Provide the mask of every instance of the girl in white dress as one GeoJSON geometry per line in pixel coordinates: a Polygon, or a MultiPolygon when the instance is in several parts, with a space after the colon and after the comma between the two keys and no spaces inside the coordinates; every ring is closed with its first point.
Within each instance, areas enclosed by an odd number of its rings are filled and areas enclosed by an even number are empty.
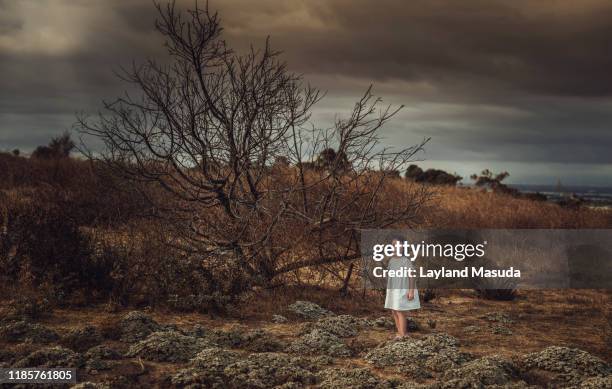
{"type": "MultiPolygon", "coordinates": [[[[418,291],[416,287],[414,278],[406,277],[388,277],[387,282],[386,298],[385,303],[385,308],[390,309],[396,326],[397,332],[396,339],[400,339],[407,336],[407,321],[406,319],[408,311],[420,308],[420,303],[418,291]]],[[[388,267],[389,270],[398,270],[403,267],[410,268],[414,268],[412,261],[405,257],[394,257],[389,260],[388,267]]],[[[397,239],[393,239],[393,244],[396,244],[397,239]]]]}

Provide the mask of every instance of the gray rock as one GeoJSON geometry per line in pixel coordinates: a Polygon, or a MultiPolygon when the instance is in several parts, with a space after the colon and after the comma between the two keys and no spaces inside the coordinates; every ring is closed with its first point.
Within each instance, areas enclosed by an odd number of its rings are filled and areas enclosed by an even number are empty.
{"type": "Polygon", "coordinates": [[[592,377],[582,381],[579,387],[581,389],[612,389],[612,375],[609,375],[605,377],[592,377]]]}
{"type": "Polygon", "coordinates": [[[508,336],[513,334],[511,330],[508,328],[502,325],[493,325],[491,328],[492,333],[498,335],[504,335],[508,336]]]}
{"type": "Polygon", "coordinates": [[[111,386],[107,384],[103,383],[85,382],[83,382],[76,385],[71,386],[71,389],[111,389],[111,386]]]}
{"type": "Polygon", "coordinates": [[[377,328],[391,329],[395,328],[395,324],[393,319],[387,316],[384,316],[374,319],[367,320],[367,324],[372,327],[377,328]]]}
{"type": "MultiPolygon", "coordinates": [[[[395,321],[390,317],[384,316],[376,319],[371,319],[365,320],[365,325],[375,328],[394,329],[395,327],[395,321]]],[[[414,319],[410,317],[407,317],[407,328],[409,332],[417,331],[421,330],[422,327],[419,322],[414,319]]]]}
{"type": "Polygon", "coordinates": [[[551,346],[541,351],[524,355],[520,360],[521,367],[525,370],[538,369],[553,373],[555,374],[553,385],[558,386],[564,385],[575,386],[579,385],[588,378],[593,378],[597,377],[604,378],[609,376],[612,372],[611,368],[602,360],[585,351],[573,348],[555,346],[551,346]]]}
{"type": "Polygon", "coordinates": [[[312,367],[306,359],[294,357],[279,353],[260,353],[249,355],[246,359],[236,362],[228,366],[224,369],[224,373],[227,378],[228,387],[241,388],[264,388],[277,387],[281,386],[286,388],[293,387],[301,387],[314,384],[317,378],[312,371],[312,367]]]}
{"type": "Polygon", "coordinates": [[[365,368],[355,368],[351,369],[339,368],[330,368],[322,371],[319,375],[321,379],[320,385],[319,387],[323,389],[342,389],[346,388],[359,389],[379,389],[394,388],[393,383],[387,380],[381,379],[373,375],[371,371],[365,368]]]}
{"type": "Polygon", "coordinates": [[[136,343],[131,346],[126,354],[127,357],[140,357],[146,360],[158,362],[185,362],[194,357],[198,352],[207,347],[212,346],[203,339],[184,335],[174,331],[164,331],[162,332],[155,332],[149,335],[146,339],[136,343]]]}
{"type": "Polygon", "coordinates": [[[200,368],[188,367],[189,368],[182,369],[170,376],[169,379],[173,386],[180,388],[187,388],[194,389],[198,388],[222,389],[226,388],[225,377],[222,373],[218,374],[205,369],[200,368]]]}
{"type": "Polygon", "coordinates": [[[198,338],[202,339],[211,345],[214,345],[233,348],[239,348],[257,352],[266,352],[277,351],[285,347],[285,343],[280,340],[274,335],[262,329],[250,330],[243,328],[236,327],[227,331],[218,329],[206,330],[200,332],[198,338]]]}
{"type": "Polygon", "coordinates": [[[512,320],[508,314],[501,312],[490,312],[480,317],[488,321],[503,324],[513,324],[515,320],[512,320]]]}
{"type": "Polygon", "coordinates": [[[100,345],[91,348],[86,352],[84,356],[86,360],[86,366],[87,370],[91,372],[95,371],[111,369],[116,363],[112,362],[108,362],[114,360],[121,359],[121,354],[114,350],[104,345],[100,345]]]}
{"type": "Polygon", "coordinates": [[[467,333],[472,334],[479,332],[480,332],[480,327],[476,325],[471,325],[463,328],[463,331],[467,333]]]}
{"type": "Polygon", "coordinates": [[[466,387],[482,385],[503,385],[508,383],[515,379],[517,375],[516,368],[509,362],[497,356],[493,356],[476,359],[468,362],[457,368],[449,370],[443,376],[445,381],[457,380],[458,387],[466,387]]]}
{"type": "Polygon", "coordinates": [[[399,371],[415,378],[426,378],[431,377],[431,371],[439,372],[458,367],[471,359],[470,355],[459,351],[457,339],[447,334],[440,333],[426,336],[422,339],[408,338],[398,341],[393,341],[387,342],[366,354],[365,359],[368,363],[372,364],[377,367],[382,367],[397,366],[399,371]]]}
{"type": "Polygon", "coordinates": [[[315,329],[297,339],[287,348],[287,352],[305,354],[322,354],[334,357],[347,357],[352,355],[352,351],[350,349],[340,338],[333,334],[320,329],[315,329]]]}
{"type": "Polygon", "coordinates": [[[26,367],[43,367],[47,368],[66,367],[81,367],[84,363],[83,357],[79,354],[60,346],[53,347],[47,347],[34,351],[24,358],[16,362],[13,367],[25,368],[26,367]]]}
{"type": "Polygon", "coordinates": [[[94,358],[97,359],[103,359],[114,360],[121,359],[122,355],[118,351],[114,350],[109,347],[105,345],[99,345],[89,349],[85,354],[85,358],[90,359],[94,358]]]}
{"type": "Polygon", "coordinates": [[[121,340],[124,342],[131,343],[143,340],[153,332],[159,331],[164,328],[148,315],[140,311],[132,311],[124,316],[120,321],[119,325],[121,333],[121,340]]]}
{"type": "Polygon", "coordinates": [[[288,320],[285,316],[279,315],[273,315],[272,318],[272,322],[278,324],[286,323],[288,320]]]}
{"type": "Polygon", "coordinates": [[[228,350],[217,347],[211,347],[201,350],[196,356],[190,360],[190,365],[193,367],[203,368],[217,372],[222,372],[227,366],[240,360],[241,354],[236,351],[228,350]]]}
{"type": "Polygon", "coordinates": [[[32,323],[28,321],[19,321],[15,322],[9,323],[0,326],[0,340],[13,343],[17,342],[38,343],[49,343],[57,341],[59,339],[59,335],[54,331],[42,325],[36,323],[32,323]]]}
{"type": "Polygon", "coordinates": [[[96,328],[92,326],[85,326],[87,327],[73,329],[63,336],[62,335],[61,343],[65,346],[75,351],[80,352],[86,351],[92,347],[100,344],[103,340],[102,336],[96,328]]]}
{"type": "Polygon", "coordinates": [[[288,307],[288,309],[297,315],[303,318],[312,320],[321,318],[321,317],[334,315],[334,313],[330,311],[325,309],[318,305],[312,302],[306,301],[297,301],[288,307]]]}
{"type": "Polygon", "coordinates": [[[353,337],[357,335],[360,328],[367,324],[364,320],[350,315],[339,315],[337,316],[331,316],[320,318],[313,324],[308,323],[307,327],[312,327],[312,329],[319,329],[340,337],[353,337]]]}

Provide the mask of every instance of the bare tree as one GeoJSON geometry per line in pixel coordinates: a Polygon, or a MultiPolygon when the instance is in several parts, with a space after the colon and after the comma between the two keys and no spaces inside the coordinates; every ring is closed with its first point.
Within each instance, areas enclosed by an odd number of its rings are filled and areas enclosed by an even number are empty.
{"type": "Polygon", "coordinates": [[[169,244],[199,256],[208,269],[229,265],[222,253],[231,253],[231,263],[248,275],[250,282],[268,284],[276,277],[303,267],[349,261],[359,258],[359,230],[366,228],[381,228],[411,221],[428,195],[424,192],[408,192],[391,183],[386,172],[404,169],[423,144],[395,151],[382,147],[378,130],[402,108],[380,107],[381,100],[374,97],[369,89],[355,105],[349,117],[337,120],[332,128],[319,129],[310,123],[311,109],[323,96],[318,90],[304,83],[301,76],[290,72],[267,41],[264,48],[237,55],[222,38],[219,17],[206,7],[181,12],[173,2],[167,5],[156,5],[159,15],[155,28],[165,37],[170,61],[166,66],[152,60],[123,71],[122,78],[135,86],[142,94],[137,97],[127,95],[104,105],[105,110],[97,119],[79,118],[81,132],[99,137],[106,145],[103,153],[90,153],[90,157],[103,163],[125,177],[164,189],[170,196],[149,196],[167,222],[169,244]],[[326,169],[308,169],[307,164],[324,151],[326,169]]]}

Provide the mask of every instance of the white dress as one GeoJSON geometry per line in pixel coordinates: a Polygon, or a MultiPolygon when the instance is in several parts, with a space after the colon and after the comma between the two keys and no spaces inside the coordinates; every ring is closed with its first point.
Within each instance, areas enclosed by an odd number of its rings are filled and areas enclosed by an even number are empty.
{"type": "MultiPolygon", "coordinates": [[[[385,308],[400,311],[404,311],[418,309],[420,308],[420,303],[418,289],[414,288],[414,296],[412,300],[408,300],[407,295],[409,288],[409,277],[387,277],[387,288],[386,293],[385,308]]],[[[399,258],[390,258],[388,266],[388,270],[397,270],[403,267],[414,268],[413,264],[407,257],[401,257],[399,258]]]]}

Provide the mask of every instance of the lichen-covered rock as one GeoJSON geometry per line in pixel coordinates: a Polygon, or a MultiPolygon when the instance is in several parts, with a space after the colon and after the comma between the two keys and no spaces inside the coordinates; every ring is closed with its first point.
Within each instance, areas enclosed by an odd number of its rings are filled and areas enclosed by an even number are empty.
{"type": "Polygon", "coordinates": [[[289,306],[288,309],[297,315],[305,319],[315,320],[322,317],[334,315],[334,313],[330,311],[323,308],[317,304],[307,301],[300,301],[298,300],[289,306]]]}
{"type": "Polygon", "coordinates": [[[217,347],[211,347],[201,350],[196,356],[190,360],[190,365],[193,367],[203,368],[217,372],[221,372],[229,365],[236,362],[240,359],[241,355],[240,353],[236,351],[228,350],[217,347]]]}
{"type": "Polygon", "coordinates": [[[469,334],[473,334],[479,332],[480,332],[480,327],[476,325],[471,325],[463,328],[463,331],[469,334]]]}
{"type": "Polygon", "coordinates": [[[426,378],[431,376],[430,371],[439,372],[457,367],[471,359],[470,355],[459,351],[458,347],[458,340],[447,334],[442,333],[429,335],[421,339],[407,338],[400,341],[395,341],[387,342],[366,354],[365,360],[375,366],[380,367],[397,366],[399,371],[415,378],[426,378]]]}
{"type": "Polygon", "coordinates": [[[114,361],[103,360],[105,359],[91,358],[93,359],[88,359],[85,364],[85,367],[87,371],[93,373],[93,372],[97,372],[103,370],[108,370],[114,368],[112,367],[118,363],[114,361]]]}
{"type": "Polygon", "coordinates": [[[102,336],[96,328],[92,326],[85,326],[87,327],[73,329],[63,336],[62,335],[61,344],[75,351],[80,352],[86,351],[92,347],[100,344],[103,340],[102,336]]]}
{"type": "Polygon", "coordinates": [[[120,353],[104,345],[100,345],[91,348],[86,352],[84,356],[86,360],[86,367],[88,371],[93,371],[106,370],[111,368],[117,363],[109,362],[109,360],[116,360],[122,357],[120,353]]]}
{"type": "Polygon", "coordinates": [[[391,329],[395,327],[395,325],[394,321],[391,317],[385,316],[380,317],[375,319],[371,319],[367,321],[367,324],[372,327],[377,328],[391,329]]]}
{"type": "Polygon", "coordinates": [[[612,375],[609,375],[605,377],[592,377],[582,381],[579,387],[581,389],[612,389],[612,375]]]}
{"type": "Polygon", "coordinates": [[[483,385],[503,385],[508,383],[515,379],[517,375],[515,367],[510,362],[506,361],[501,358],[496,356],[476,359],[468,362],[457,368],[449,370],[444,373],[444,381],[456,380],[457,387],[467,387],[483,385]]]}
{"type": "Polygon", "coordinates": [[[225,347],[246,349],[247,350],[257,352],[268,352],[277,351],[285,347],[285,343],[272,334],[262,329],[250,330],[243,328],[236,327],[228,330],[215,329],[209,330],[201,328],[196,334],[192,331],[187,333],[204,340],[207,344],[225,347]]]}
{"type": "Polygon", "coordinates": [[[288,320],[285,316],[279,315],[273,315],[272,318],[272,322],[278,324],[286,323],[288,320]]]}
{"type": "Polygon", "coordinates": [[[83,357],[79,354],[60,346],[56,346],[54,347],[47,347],[34,351],[24,358],[16,362],[13,367],[25,368],[26,367],[43,367],[47,368],[68,367],[80,367],[83,365],[84,361],[83,357]]]}
{"type": "Polygon", "coordinates": [[[153,332],[159,331],[164,328],[148,315],[140,311],[132,311],[124,316],[119,323],[121,334],[121,340],[124,342],[131,343],[143,340],[153,332]]]}
{"type": "Polygon", "coordinates": [[[25,321],[16,321],[18,322],[7,323],[1,326],[0,327],[0,340],[13,343],[17,342],[38,343],[49,343],[57,341],[59,339],[59,335],[54,331],[42,325],[25,321]]]}
{"type": "Polygon", "coordinates": [[[8,365],[11,362],[15,359],[16,355],[14,352],[3,348],[1,348],[0,351],[0,363],[4,363],[8,365]]]}
{"type": "Polygon", "coordinates": [[[76,385],[71,386],[71,389],[111,389],[111,386],[107,384],[103,383],[85,382],[83,382],[76,385]]]}
{"type": "Polygon", "coordinates": [[[216,347],[202,349],[190,362],[190,367],[181,370],[174,374],[170,378],[170,382],[177,387],[191,387],[195,388],[199,387],[212,388],[225,388],[227,379],[223,371],[227,366],[240,360],[241,355],[237,352],[216,347]]]}
{"type": "Polygon", "coordinates": [[[319,387],[323,389],[342,389],[346,388],[359,389],[380,389],[393,388],[394,386],[390,381],[381,379],[372,374],[372,372],[365,368],[343,369],[345,368],[329,368],[319,373],[321,380],[319,387]]]}
{"type": "Polygon", "coordinates": [[[567,385],[572,386],[577,386],[588,378],[593,377],[608,377],[612,372],[611,368],[602,360],[585,351],[573,348],[555,346],[551,346],[541,351],[524,355],[520,360],[521,367],[525,370],[538,369],[556,374],[552,385],[557,386],[567,385]]]}
{"type": "Polygon", "coordinates": [[[117,351],[105,345],[99,345],[93,347],[88,350],[84,355],[86,359],[93,359],[91,358],[114,360],[121,359],[122,355],[117,351]]]}
{"type": "Polygon", "coordinates": [[[206,369],[190,367],[180,370],[169,377],[170,382],[174,387],[181,388],[199,389],[199,388],[222,389],[226,388],[225,377],[223,374],[217,374],[206,369]]]}
{"type": "Polygon", "coordinates": [[[508,328],[502,325],[494,325],[491,327],[491,331],[493,334],[500,335],[504,335],[508,336],[513,334],[511,330],[508,328]]]}
{"type": "Polygon", "coordinates": [[[212,345],[203,339],[184,335],[174,331],[163,331],[161,332],[155,332],[149,335],[146,339],[136,343],[131,346],[126,354],[127,357],[134,357],[138,356],[146,360],[160,362],[185,362],[192,358],[201,350],[212,345]]]}
{"type": "Polygon", "coordinates": [[[261,329],[259,329],[252,331],[248,331],[242,334],[240,345],[239,347],[254,352],[269,352],[278,351],[286,347],[286,344],[271,334],[261,329]]]}
{"type": "Polygon", "coordinates": [[[239,388],[267,388],[290,384],[283,387],[300,387],[315,384],[317,377],[312,371],[312,367],[306,359],[291,356],[279,353],[259,353],[249,355],[246,359],[238,361],[228,366],[224,369],[224,373],[227,378],[228,387],[239,388]]]}
{"type": "Polygon", "coordinates": [[[364,320],[350,315],[339,315],[337,316],[331,316],[320,318],[314,323],[307,323],[304,329],[309,332],[313,329],[319,329],[340,337],[353,337],[357,335],[359,328],[364,326],[366,324],[364,320]]]}
{"type": "Polygon", "coordinates": [[[513,324],[515,320],[512,320],[508,314],[501,312],[490,312],[480,317],[488,321],[503,324],[513,324]]]}
{"type": "Polygon", "coordinates": [[[320,329],[315,329],[310,332],[296,339],[287,349],[288,352],[305,354],[322,354],[335,357],[347,357],[352,355],[352,351],[350,349],[340,338],[333,334],[320,329]]]}

